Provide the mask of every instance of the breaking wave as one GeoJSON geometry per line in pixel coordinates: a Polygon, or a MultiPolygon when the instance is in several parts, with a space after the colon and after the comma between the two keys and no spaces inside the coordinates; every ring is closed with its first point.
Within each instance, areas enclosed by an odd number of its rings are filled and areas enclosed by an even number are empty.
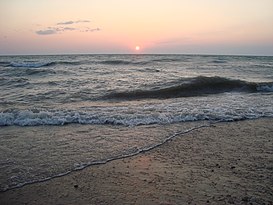
{"type": "Polygon", "coordinates": [[[181,103],[169,104],[166,102],[162,104],[141,106],[132,108],[124,107],[101,107],[103,108],[92,107],[80,110],[68,110],[64,109],[58,110],[34,109],[20,110],[16,109],[12,110],[10,109],[0,112],[0,126],[11,126],[15,125],[20,126],[56,125],[77,124],[110,125],[133,126],[156,124],[168,124],[192,121],[201,121],[205,120],[212,121],[234,121],[248,119],[254,119],[262,117],[273,117],[272,100],[267,100],[264,107],[243,105],[246,102],[238,103],[231,99],[220,106],[214,106],[215,102],[204,101],[204,103],[198,104],[181,103]]]}
{"type": "Polygon", "coordinates": [[[187,97],[202,96],[206,95],[217,94],[228,92],[246,92],[250,93],[257,92],[273,92],[273,82],[266,82],[262,83],[250,82],[234,79],[230,79],[216,76],[214,77],[197,76],[199,77],[183,79],[178,84],[168,87],[164,87],[159,89],[141,90],[133,90],[122,92],[113,92],[104,96],[104,98],[109,99],[126,99],[131,100],[148,98],[147,99],[157,98],[160,99],[187,97]]]}
{"type": "Polygon", "coordinates": [[[35,68],[46,67],[51,66],[55,64],[54,62],[40,63],[35,62],[31,63],[26,62],[22,62],[20,63],[11,63],[7,66],[14,67],[18,67],[31,68],[35,68]]]}
{"type": "Polygon", "coordinates": [[[54,62],[12,62],[8,64],[5,65],[9,67],[13,67],[17,68],[15,67],[21,68],[19,67],[26,68],[35,68],[48,67],[58,65],[79,65],[83,63],[84,62],[73,62],[58,61],[54,62]]]}

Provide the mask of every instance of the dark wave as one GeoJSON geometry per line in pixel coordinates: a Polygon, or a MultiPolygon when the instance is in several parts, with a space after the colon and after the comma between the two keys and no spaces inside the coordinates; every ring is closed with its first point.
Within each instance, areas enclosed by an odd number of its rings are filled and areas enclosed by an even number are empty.
{"type": "Polygon", "coordinates": [[[120,65],[121,64],[126,65],[132,63],[131,61],[119,60],[108,60],[106,61],[102,61],[99,63],[105,64],[116,65],[120,65]]]}
{"type": "Polygon", "coordinates": [[[201,96],[214,94],[218,94],[226,92],[245,92],[249,93],[258,92],[273,92],[273,82],[258,83],[224,78],[216,76],[214,77],[208,77],[200,76],[198,77],[185,79],[181,80],[182,82],[176,85],[159,89],[145,90],[135,90],[124,92],[114,92],[104,96],[104,99],[126,99],[130,100],[139,99],[145,99],[143,98],[151,99],[155,98],[162,99],[172,98],[187,97],[201,96]]]}
{"type": "Polygon", "coordinates": [[[129,64],[134,65],[144,65],[149,63],[149,61],[137,61],[121,60],[105,60],[107,61],[102,61],[98,63],[109,65],[131,65],[129,64]]]}
{"type": "Polygon", "coordinates": [[[27,75],[37,75],[46,74],[44,75],[49,74],[55,74],[57,73],[53,70],[49,69],[27,69],[26,72],[27,75]]]}
{"type": "Polygon", "coordinates": [[[108,65],[146,65],[150,63],[159,62],[168,62],[181,61],[181,59],[171,58],[165,58],[161,59],[156,59],[144,61],[132,60],[119,60],[121,59],[113,60],[93,61],[62,61],[42,62],[29,61],[17,62],[0,62],[0,66],[1,65],[8,67],[14,67],[33,68],[37,68],[53,66],[60,65],[74,65],[89,64],[96,63],[108,65]]]}
{"type": "Polygon", "coordinates": [[[31,62],[27,61],[25,62],[13,62],[6,64],[5,65],[9,67],[13,67],[17,68],[15,67],[30,68],[35,68],[48,67],[58,65],[79,65],[83,63],[84,62],[74,62],[64,61],[48,62],[31,62]]]}
{"type": "Polygon", "coordinates": [[[160,62],[158,63],[163,62],[188,62],[189,60],[189,58],[185,56],[175,56],[171,57],[165,57],[164,59],[164,57],[157,59],[153,59],[152,62],[160,62]]]}
{"type": "Polygon", "coordinates": [[[35,68],[46,67],[51,66],[55,64],[54,62],[41,63],[37,62],[22,62],[18,63],[14,62],[16,63],[11,63],[7,66],[12,67],[18,67],[31,68],[35,68]]]}
{"type": "Polygon", "coordinates": [[[47,62],[42,62],[44,63],[38,62],[19,62],[21,63],[14,62],[6,64],[3,63],[3,65],[10,67],[14,67],[33,68],[37,68],[53,66],[60,65],[74,65],[89,64],[96,63],[108,65],[144,65],[149,63],[149,61],[139,61],[115,60],[107,60],[103,61],[99,61],[95,62],[91,61],[77,61],[73,62],[65,61],[47,62]]]}
{"type": "Polygon", "coordinates": [[[0,66],[7,66],[11,63],[9,62],[2,62],[4,61],[0,62],[0,66]]]}
{"type": "Polygon", "coordinates": [[[68,61],[60,61],[62,62],[58,61],[60,62],[54,62],[54,65],[80,65],[88,62],[85,61],[70,61],[72,62],[68,61]]]}
{"type": "Polygon", "coordinates": [[[223,64],[228,62],[224,60],[214,60],[212,61],[210,62],[212,63],[219,64],[223,64]]]}
{"type": "Polygon", "coordinates": [[[28,84],[29,84],[28,80],[27,78],[23,78],[19,77],[20,78],[12,78],[14,79],[8,78],[0,78],[0,86],[10,86],[19,87],[24,86],[28,84]]]}
{"type": "Polygon", "coordinates": [[[113,65],[131,65],[129,64],[134,65],[146,65],[146,64],[158,62],[159,63],[163,62],[167,62],[186,61],[186,59],[169,58],[164,58],[160,59],[153,59],[144,61],[140,61],[132,60],[133,61],[127,60],[108,60],[99,62],[102,64],[113,65]]]}

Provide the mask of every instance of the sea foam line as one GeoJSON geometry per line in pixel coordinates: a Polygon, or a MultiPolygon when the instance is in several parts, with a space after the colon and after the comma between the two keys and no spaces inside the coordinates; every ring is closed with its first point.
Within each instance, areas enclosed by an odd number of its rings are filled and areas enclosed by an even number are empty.
{"type": "Polygon", "coordinates": [[[16,189],[21,188],[27,185],[31,185],[32,184],[45,182],[50,180],[68,175],[76,171],[79,171],[91,166],[97,165],[101,165],[114,161],[131,157],[150,151],[158,147],[159,147],[175,138],[180,135],[184,135],[193,131],[196,130],[207,127],[214,127],[213,123],[214,124],[219,122],[210,122],[212,123],[197,126],[195,127],[190,128],[184,131],[180,131],[176,132],[163,140],[160,142],[148,147],[142,149],[138,149],[134,152],[126,154],[123,154],[105,159],[101,160],[95,160],[88,163],[82,163],[78,165],[81,165],[74,168],[75,169],[62,173],[49,177],[48,177],[38,180],[31,181],[20,183],[14,186],[4,188],[4,189],[0,190],[0,193],[3,192],[16,189]]]}

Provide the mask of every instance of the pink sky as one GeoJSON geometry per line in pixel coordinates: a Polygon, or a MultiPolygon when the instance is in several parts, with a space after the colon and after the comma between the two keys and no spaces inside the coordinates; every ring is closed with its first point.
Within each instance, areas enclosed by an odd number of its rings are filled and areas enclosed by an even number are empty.
{"type": "Polygon", "coordinates": [[[75,53],[155,53],[232,54],[273,55],[273,0],[267,0],[173,0],[140,0],[136,1],[124,0],[38,0],[0,0],[0,54],[52,54],[75,53]],[[140,46],[140,50],[136,51],[135,46],[140,46]]]}

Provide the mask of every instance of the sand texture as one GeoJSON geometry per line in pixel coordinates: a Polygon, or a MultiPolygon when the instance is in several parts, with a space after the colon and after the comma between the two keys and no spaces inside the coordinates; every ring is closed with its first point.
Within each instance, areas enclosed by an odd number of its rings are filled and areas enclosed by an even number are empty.
{"type": "Polygon", "coordinates": [[[216,124],[210,127],[204,127],[183,135],[178,136],[172,140],[150,151],[128,158],[112,161],[105,164],[92,166],[80,171],[74,172],[66,176],[54,179],[41,183],[37,183],[0,193],[0,205],[9,204],[72,204],[152,204],[218,204],[273,204],[273,119],[260,119],[216,124]]]}

